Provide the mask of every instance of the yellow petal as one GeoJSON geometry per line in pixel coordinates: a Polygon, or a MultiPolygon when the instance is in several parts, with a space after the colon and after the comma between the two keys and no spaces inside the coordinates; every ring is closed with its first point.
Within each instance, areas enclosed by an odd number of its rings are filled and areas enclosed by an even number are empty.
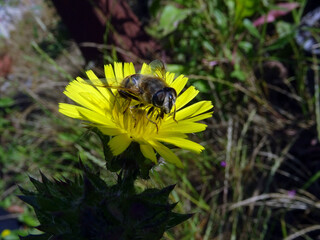
{"type": "Polygon", "coordinates": [[[82,92],[84,93],[79,93],[79,97],[80,96],[87,100],[86,101],[87,108],[94,111],[99,113],[103,115],[105,115],[106,111],[109,111],[111,107],[112,109],[112,104],[109,99],[103,98],[104,97],[100,94],[101,95],[94,95],[90,93],[86,92],[82,92]]]}
{"type": "Polygon", "coordinates": [[[123,78],[123,69],[122,62],[114,62],[114,69],[116,78],[119,83],[123,80],[124,76],[123,78]]]}
{"type": "Polygon", "coordinates": [[[213,108],[211,101],[200,101],[177,112],[176,115],[176,119],[179,123],[179,120],[185,119],[189,119],[196,116],[206,112],[213,108]]]}
{"type": "Polygon", "coordinates": [[[89,82],[90,85],[90,82],[91,82],[94,87],[96,88],[98,86],[102,86],[104,84],[101,79],[98,78],[92,70],[88,70],[87,72],[86,70],[86,75],[87,75],[90,81],[87,81],[89,82]]]}
{"type": "Polygon", "coordinates": [[[149,75],[152,74],[151,67],[148,65],[144,63],[143,63],[140,73],[145,75],[149,75]]]}
{"type": "Polygon", "coordinates": [[[170,123],[164,123],[161,127],[161,133],[164,132],[173,132],[190,133],[194,133],[203,131],[206,129],[207,125],[202,123],[198,123],[192,122],[189,120],[182,120],[177,123],[174,121],[173,121],[170,123]]]}
{"type": "Polygon", "coordinates": [[[78,108],[79,113],[84,119],[93,123],[101,124],[102,125],[108,127],[115,128],[117,127],[113,121],[111,120],[109,115],[102,115],[96,112],[92,111],[88,109],[82,108],[78,108]]]}
{"type": "Polygon", "coordinates": [[[133,63],[124,63],[124,77],[125,77],[135,74],[135,71],[133,63]]]}
{"type": "Polygon", "coordinates": [[[179,75],[173,82],[170,86],[171,87],[175,89],[178,95],[180,93],[185,86],[188,80],[188,78],[183,75],[179,75]]]}
{"type": "Polygon", "coordinates": [[[87,72],[86,70],[86,74],[90,80],[98,79],[98,78],[92,70],[88,70],[87,72]]]}
{"type": "Polygon", "coordinates": [[[86,73],[91,82],[94,86],[101,94],[107,101],[111,101],[109,100],[113,97],[111,91],[110,93],[110,89],[108,89],[107,84],[109,84],[110,84],[109,82],[107,83],[107,81],[106,80],[102,81],[102,79],[99,79],[92,70],[90,70],[86,72],[86,73]]]}
{"type": "Polygon", "coordinates": [[[182,138],[186,138],[189,137],[185,134],[177,131],[162,131],[162,129],[160,130],[156,136],[157,137],[166,138],[177,137],[182,138]]]}
{"type": "Polygon", "coordinates": [[[179,96],[178,97],[176,103],[176,110],[178,110],[187,104],[193,99],[196,97],[199,92],[200,91],[196,90],[194,86],[191,86],[179,96]]]}
{"type": "Polygon", "coordinates": [[[90,111],[90,114],[92,111],[87,109],[87,108],[82,107],[70,104],[63,103],[59,103],[59,112],[63,114],[72,118],[74,118],[82,120],[88,120],[88,118],[82,113],[85,112],[90,111]]]}
{"type": "Polygon", "coordinates": [[[149,141],[149,142],[152,146],[165,160],[166,161],[175,164],[177,167],[182,168],[183,168],[183,165],[180,159],[168,148],[162,144],[156,141],[149,141]]]}
{"type": "Polygon", "coordinates": [[[140,144],[140,149],[143,155],[148,159],[149,159],[156,164],[157,164],[157,159],[155,153],[153,149],[150,145],[146,144],[140,144]]]}
{"type": "Polygon", "coordinates": [[[86,118],[82,118],[84,117],[79,114],[78,108],[80,108],[81,107],[69,104],[63,103],[59,103],[59,112],[69,117],[78,119],[82,120],[86,120],[86,118]]]}
{"type": "MultiPolygon", "coordinates": [[[[77,77],[75,83],[76,81],[78,86],[84,86],[82,85],[77,83],[86,83],[88,82],[80,77],[77,77]]],[[[74,81],[73,80],[73,82],[74,82],[74,81]]],[[[72,82],[71,81],[71,83],[72,83],[72,82]]]]}
{"type": "Polygon", "coordinates": [[[110,64],[104,66],[105,76],[107,79],[115,79],[115,77],[112,65],[110,64]]]}
{"type": "Polygon", "coordinates": [[[102,133],[106,135],[113,136],[125,133],[122,129],[115,127],[114,128],[110,127],[103,126],[99,125],[94,125],[92,126],[96,126],[102,133]]]}
{"type": "Polygon", "coordinates": [[[187,149],[194,152],[199,154],[200,152],[204,150],[204,147],[199,144],[189,140],[181,138],[176,137],[164,138],[156,137],[157,140],[162,142],[166,142],[174,145],[181,148],[186,149],[187,149]]]}
{"type": "Polygon", "coordinates": [[[128,148],[132,141],[131,138],[129,138],[127,134],[122,134],[114,137],[110,140],[108,144],[114,156],[116,156],[120,154],[126,150],[128,148]]]}
{"type": "Polygon", "coordinates": [[[166,72],[166,82],[170,87],[174,79],[175,74],[174,73],[166,72]]]}
{"type": "Polygon", "coordinates": [[[102,97],[100,93],[94,87],[87,83],[82,83],[77,80],[74,80],[67,86],[65,92],[64,90],[64,94],[74,101],[83,106],[87,108],[94,109],[95,111],[99,111],[99,107],[96,104],[96,102],[93,103],[82,94],[86,93],[93,96],[98,96],[102,97]]]}
{"type": "Polygon", "coordinates": [[[191,121],[193,122],[200,121],[207,118],[211,118],[213,113],[213,112],[214,111],[210,112],[198,115],[199,116],[195,116],[189,119],[185,120],[186,121],[191,121]]]}

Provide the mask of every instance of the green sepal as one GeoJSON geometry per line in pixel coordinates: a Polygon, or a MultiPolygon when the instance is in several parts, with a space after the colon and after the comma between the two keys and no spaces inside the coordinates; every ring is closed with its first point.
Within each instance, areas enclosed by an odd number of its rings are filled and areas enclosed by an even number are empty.
{"type": "Polygon", "coordinates": [[[167,223],[166,228],[166,230],[168,230],[173,227],[187,220],[193,216],[195,214],[181,214],[172,212],[169,220],[167,223]]]}
{"type": "Polygon", "coordinates": [[[46,185],[37,180],[30,176],[29,177],[29,178],[32,183],[39,192],[43,192],[44,194],[44,192],[48,193],[47,188],[46,190],[46,185]]]}
{"type": "MultiPolygon", "coordinates": [[[[95,173],[83,165],[83,176],[76,176],[73,180],[65,179],[60,180],[56,179],[50,180],[41,173],[43,183],[31,178],[36,190],[32,192],[27,191],[22,188],[24,192],[29,194],[19,197],[33,207],[40,223],[38,229],[44,232],[52,239],[82,240],[93,239],[156,240],[160,239],[165,231],[189,218],[192,215],[184,214],[179,214],[172,212],[177,203],[169,203],[168,197],[175,185],[168,186],[162,189],[148,189],[138,194],[134,190],[133,179],[128,172],[121,177],[115,185],[110,186],[99,177],[99,173],[95,173]]],[[[32,238],[23,238],[27,240],[32,238]]]]}
{"type": "Polygon", "coordinates": [[[23,201],[30,205],[34,208],[39,208],[38,204],[37,203],[36,197],[31,195],[18,195],[17,197],[21,199],[23,201]]]}
{"type": "Polygon", "coordinates": [[[155,165],[151,160],[145,158],[141,152],[139,144],[133,141],[128,148],[121,154],[117,156],[114,156],[108,144],[110,137],[105,135],[97,128],[91,128],[92,131],[97,134],[102,144],[104,152],[106,162],[106,166],[109,171],[114,172],[118,172],[121,170],[129,170],[135,174],[133,176],[135,180],[138,176],[144,179],[149,179],[149,173],[150,169],[155,165]]]}
{"type": "Polygon", "coordinates": [[[148,198],[154,202],[157,203],[165,203],[167,200],[170,193],[171,193],[175,186],[175,183],[174,185],[170,185],[160,190],[158,189],[148,189],[141,193],[141,197],[148,198]]]}
{"type": "Polygon", "coordinates": [[[40,235],[29,235],[24,237],[20,236],[19,235],[20,240],[46,240],[50,239],[57,240],[56,238],[51,238],[51,235],[49,234],[42,234],[40,235]]]}
{"type": "Polygon", "coordinates": [[[25,189],[19,185],[18,186],[19,190],[25,195],[31,195],[32,193],[32,192],[25,189]]]}

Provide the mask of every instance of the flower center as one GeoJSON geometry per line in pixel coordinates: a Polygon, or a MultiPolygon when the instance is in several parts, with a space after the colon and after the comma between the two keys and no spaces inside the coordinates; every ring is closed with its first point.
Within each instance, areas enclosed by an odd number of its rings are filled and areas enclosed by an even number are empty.
{"type": "Polygon", "coordinates": [[[123,101],[118,103],[120,104],[116,104],[113,110],[113,115],[114,121],[119,127],[127,132],[132,138],[136,139],[145,139],[150,137],[158,132],[161,125],[161,119],[159,116],[159,111],[151,106],[144,106],[134,105],[128,106],[127,100],[123,101]]]}

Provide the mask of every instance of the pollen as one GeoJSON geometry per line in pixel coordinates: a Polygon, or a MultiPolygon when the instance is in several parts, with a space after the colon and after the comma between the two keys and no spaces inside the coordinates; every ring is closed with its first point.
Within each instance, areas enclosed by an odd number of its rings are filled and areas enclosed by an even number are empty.
{"type": "Polygon", "coordinates": [[[156,134],[161,124],[161,121],[157,113],[148,114],[148,107],[138,107],[132,106],[125,109],[119,105],[114,108],[113,112],[114,116],[114,122],[119,124],[119,128],[124,129],[131,138],[138,141],[142,139],[146,139],[150,135],[156,134]]]}

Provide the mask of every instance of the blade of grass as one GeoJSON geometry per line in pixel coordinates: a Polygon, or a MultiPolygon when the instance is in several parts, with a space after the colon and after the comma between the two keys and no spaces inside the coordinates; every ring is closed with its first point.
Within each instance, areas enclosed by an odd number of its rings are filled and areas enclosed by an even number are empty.
{"type": "Polygon", "coordinates": [[[312,68],[314,72],[314,80],[315,84],[314,88],[315,92],[315,110],[316,118],[317,132],[318,140],[320,140],[320,101],[319,84],[319,70],[317,57],[314,54],[313,56],[313,63],[312,68]]]}
{"type": "Polygon", "coordinates": [[[43,51],[35,41],[32,41],[31,44],[34,49],[48,62],[56,68],[63,76],[71,81],[73,80],[73,77],[68,73],[61,67],[59,66],[55,60],[50,57],[47,53],[43,51]]]}

